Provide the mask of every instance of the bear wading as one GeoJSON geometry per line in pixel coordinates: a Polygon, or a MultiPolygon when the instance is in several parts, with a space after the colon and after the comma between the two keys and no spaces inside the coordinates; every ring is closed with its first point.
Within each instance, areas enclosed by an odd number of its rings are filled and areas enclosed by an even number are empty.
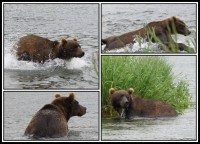
{"type": "Polygon", "coordinates": [[[80,58],[84,56],[84,52],[81,48],[81,47],[75,38],[73,40],[69,40],[63,39],[60,41],[53,41],[49,40],[49,39],[34,35],[28,35],[21,38],[20,39],[17,43],[17,47],[16,52],[18,59],[19,60],[30,61],[42,63],[50,59],[61,58],[59,59],[69,60],[74,57],[78,57],[80,58]]]}
{"type": "Polygon", "coordinates": [[[161,101],[155,100],[142,99],[142,98],[132,95],[134,91],[133,88],[129,88],[126,92],[126,90],[117,90],[117,92],[114,88],[110,88],[109,91],[110,96],[111,94],[111,102],[114,109],[115,110],[117,111],[122,118],[130,119],[136,117],[134,116],[145,117],[162,117],[177,116],[177,112],[175,110],[172,106],[165,103],[161,101]]]}
{"type": "MultiPolygon", "coordinates": [[[[158,37],[161,42],[167,47],[165,48],[164,49],[162,45],[161,47],[162,49],[168,51],[172,51],[172,45],[178,47],[178,50],[183,51],[183,50],[189,52],[193,52],[195,51],[191,48],[182,43],[177,43],[172,39],[171,35],[177,33],[177,34],[181,34],[185,36],[187,36],[191,33],[188,28],[186,24],[180,19],[174,16],[172,17],[161,21],[151,22],[149,23],[144,27],[138,30],[125,33],[121,35],[117,36],[112,36],[105,39],[102,39],[102,44],[106,44],[104,51],[105,50],[110,50],[124,47],[128,44],[133,44],[135,43],[134,38],[137,36],[139,36],[149,41],[148,37],[152,37],[149,32],[155,32],[156,37],[158,37]]],[[[157,40],[156,41],[153,37],[151,40],[152,42],[156,42],[157,40]]]]}
{"type": "Polygon", "coordinates": [[[69,119],[73,116],[81,116],[85,114],[86,112],[86,108],[79,104],[79,102],[75,100],[75,96],[74,93],[70,93],[68,97],[61,96],[60,94],[56,94],[54,99],[51,104],[47,104],[43,107],[35,114],[30,122],[27,127],[24,134],[32,136],[37,138],[38,137],[60,137],[67,136],[68,132],[68,123],[69,119]]]}

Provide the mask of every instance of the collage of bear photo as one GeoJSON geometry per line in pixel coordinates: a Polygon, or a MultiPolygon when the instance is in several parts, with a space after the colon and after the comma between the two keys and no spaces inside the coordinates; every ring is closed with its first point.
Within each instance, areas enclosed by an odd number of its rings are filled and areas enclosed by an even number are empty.
{"type": "Polygon", "coordinates": [[[2,142],[160,142],[166,141],[173,142],[198,142],[198,136],[198,63],[198,2],[179,2],[174,3],[138,2],[111,3],[101,2],[82,2],[78,3],[68,2],[26,2],[22,3],[12,2],[2,2],[2,37],[2,122],[2,142]]]}

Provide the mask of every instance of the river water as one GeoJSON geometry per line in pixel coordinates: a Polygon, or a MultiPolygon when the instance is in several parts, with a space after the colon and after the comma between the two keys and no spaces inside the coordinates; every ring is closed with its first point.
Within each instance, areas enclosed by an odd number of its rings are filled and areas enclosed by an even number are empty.
{"type": "MultiPolygon", "coordinates": [[[[80,141],[85,140],[89,141],[92,140],[94,141],[99,139],[99,108],[98,104],[99,100],[98,92],[74,92],[76,99],[79,103],[87,108],[86,114],[81,117],[75,116],[71,118],[68,122],[69,133],[68,136],[59,138],[50,138],[34,139],[23,135],[25,130],[29,123],[32,118],[38,110],[42,108],[46,104],[51,103],[54,98],[55,92],[4,92],[4,121],[3,127],[4,129],[4,140],[8,141],[13,140],[38,140],[42,140],[49,141],[47,140],[56,141],[68,140],[71,141],[80,141]]],[[[70,94],[67,92],[61,92],[61,96],[67,96],[70,94]]]]}
{"type": "MultiPolygon", "coordinates": [[[[4,4],[4,43],[3,47],[4,53],[3,57],[4,63],[4,69],[3,73],[4,81],[4,90],[40,89],[63,89],[67,90],[74,89],[98,89],[99,82],[98,65],[99,60],[98,33],[99,28],[98,13],[98,4],[4,4]],[[15,51],[13,47],[19,38],[28,34],[35,34],[54,40],[58,40],[64,37],[69,39],[76,37],[85,53],[84,58],[75,58],[70,61],[65,61],[57,59],[41,64],[31,62],[17,61],[15,51]]],[[[81,117],[74,117],[69,120],[69,135],[66,137],[51,139],[38,139],[47,141],[50,140],[55,141],[70,140],[68,141],[98,140],[102,138],[103,141],[119,141],[123,140],[128,141],[140,141],[145,140],[149,141],[156,140],[193,140],[197,139],[197,135],[196,131],[197,127],[196,110],[197,105],[196,96],[196,56],[164,56],[173,66],[173,73],[177,76],[175,82],[181,79],[188,80],[191,97],[191,103],[194,105],[183,112],[185,113],[174,118],[159,118],[155,119],[145,118],[136,118],[132,120],[126,120],[118,118],[108,118],[102,119],[102,124],[101,137],[99,137],[100,128],[99,127],[99,115],[100,117],[98,92],[75,92],[76,98],[83,106],[87,107],[87,113],[81,117]]],[[[192,33],[189,37],[179,36],[178,41],[187,43],[188,39],[191,45],[191,41],[195,39],[196,35],[196,4],[122,4],[102,4],[102,38],[123,33],[140,28],[145,24],[152,21],[162,20],[172,16],[177,16],[185,21],[192,33]]],[[[24,131],[32,117],[41,107],[53,100],[55,92],[29,92],[4,91],[3,102],[3,124],[4,140],[35,140],[23,135],[24,131]]],[[[133,52],[140,51],[140,47],[136,45],[130,48],[111,51],[109,52],[133,52]]],[[[153,51],[159,52],[156,44],[153,51]]],[[[62,92],[63,95],[68,95],[68,92],[62,92]]],[[[141,45],[146,47],[146,42],[141,45]]]]}
{"type": "Polygon", "coordinates": [[[177,78],[173,81],[176,82],[180,79],[186,80],[189,84],[189,89],[191,97],[191,102],[192,106],[184,111],[185,112],[177,117],[169,118],[145,118],[137,117],[132,120],[126,120],[118,118],[106,118],[102,119],[102,140],[106,140],[119,141],[123,140],[130,141],[128,140],[139,141],[153,141],[160,140],[164,141],[173,140],[181,140],[179,141],[188,140],[197,140],[197,122],[196,107],[197,103],[196,98],[196,70],[196,56],[162,56],[167,58],[169,63],[173,66],[173,73],[177,78]]]}
{"type": "Polygon", "coordinates": [[[4,4],[4,89],[56,89],[60,88],[65,89],[98,89],[98,52],[99,54],[98,45],[98,4],[4,4]],[[81,58],[74,58],[70,61],[66,61],[59,59],[52,60],[43,64],[34,63],[32,62],[18,61],[16,57],[14,45],[18,41],[20,37],[27,35],[28,34],[34,34],[53,40],[59,40],[62,38],[66,38],[71,39],[75,37],[78,41],[85,52],[85,56],[81,58]]]}
{"type": "MultiPolygon", "coordinates": [[[[159,21],[175,16],[179,18],[185,22],[189,28],[192,33],[188,36],[178,35],[178,39],[177,42],[181,42],[184,43],[189,46],[195,48],[194,42],[195,42],[196,37],[196,33],[197,13],[196,4],[135,4],[131,3],[133,4],[102,4],[102,37],[103,39],[114,35],[120,35],[124,33],[136,30],[142,28],[146,24],[150,22],[157,21],[159,21]]],[[[122,52],[153,52],[157,53],[158,52],[163,52],[159,49],[158,48],[158,44],[153,44],[146,42],[142,42],[141,46],[137,41],[133,46],[127,46],[123,48],[114,50],[106,51],[108,53],[113,52],[111,53],[122,52]]],[[[103,45],[102,50],[104,49],[105,45],[103,45]]]]}

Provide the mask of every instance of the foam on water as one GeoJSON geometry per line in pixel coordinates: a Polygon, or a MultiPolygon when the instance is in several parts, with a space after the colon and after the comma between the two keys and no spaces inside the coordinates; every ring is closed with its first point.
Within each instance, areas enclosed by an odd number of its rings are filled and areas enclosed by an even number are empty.
{"type": "MultiPolygon", "coordinates": [[[[148,42],[143,39],[141,41],[141,43],[140,43],[134,39],[132,40],[136,43],[132,44],[127,44],[125,47],[117,49],[106,51],[106,53],[110,53],[117,52],[117,53],[124,52],[135,52],[133,53],[142,52],[155,52],[153,53],[160,52],[164,52],[159,48],[159,44],[155,43],[148,42]]],[[[195,47],[193,43],[194,39],[192,37],[188,36],[186,36],[178,35],[177,42],[179,43],[183,43],[191,47],[195,50],[195,47]]],[[[104,50],[105,46],[106,45],[102,45],[102,50],[104,50]]],[[[174,34],[172,35],[172,37],[176,42],[174,34]]]]}
{"type": "MultiPolygon", "coordinates": [[[[153,43],[147,42],[143,40],[144,41],[140,44],[139,42],[134,43],[134,45],[130,44],[129,44],[122,48],[111,50],[105,52],[108,53],[106,52],[110,53],[117,52],[117,53],[124,52],[143,52],[148,51],[152,52],[161,51],[158,47],[158,44],[157,43],[153,43]]],[[[102,47],[102,50],[104,50],[105,46],[104,44],[102,47]]]]}
{"type": "Polygon", "coordinates": [[[44,63],[43,64],[39,63],[24,61],[18,61],[16,55],[14,51],[6,51],[4,57],[4,67],[5,69],[14,70],[44,70],[51,69],[51,68],[59,66],[63,68],[70,69],[78,69],[78,70],[84,67],[88,67],[90,65],[84,58],[73,58],[69,61],[67,61],[57,58],[56,59],[47,61],[44,63]]]}

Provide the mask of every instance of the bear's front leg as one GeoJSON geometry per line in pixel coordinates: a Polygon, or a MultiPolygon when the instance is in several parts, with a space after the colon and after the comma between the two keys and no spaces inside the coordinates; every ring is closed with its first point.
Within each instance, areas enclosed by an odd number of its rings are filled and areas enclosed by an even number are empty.
{"type": "Polygon", "coordinates": [[[195,52],[193,48],[189,47],[182,43],[178,43],[179,50],[184,51],[182,50],[189,52],[187,53],[191,53],[195,52]]]}
{"type": "Polygon", "coordinates": [[[18,60],[29,61],[31,61],[31,59],[30,55],[26,52],[22,53],[19,57],[18,60]]]}

